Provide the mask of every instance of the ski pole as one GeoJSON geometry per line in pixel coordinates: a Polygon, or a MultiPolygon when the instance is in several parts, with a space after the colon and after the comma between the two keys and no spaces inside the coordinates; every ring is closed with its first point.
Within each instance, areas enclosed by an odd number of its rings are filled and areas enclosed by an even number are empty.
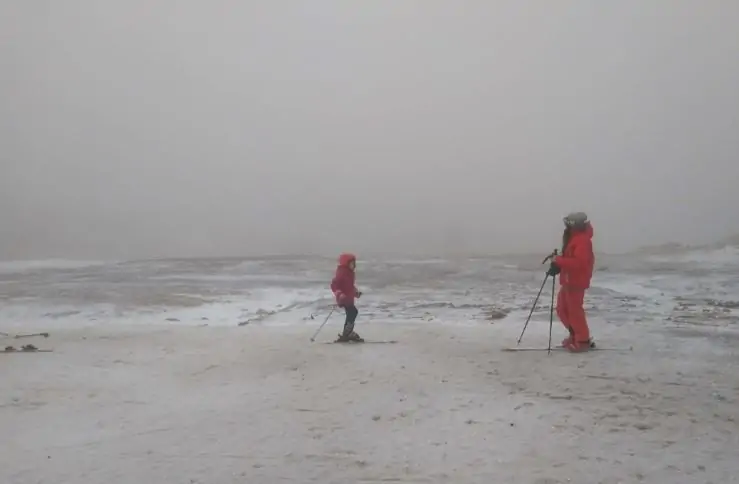
{"type": "Polygon", "coordinates": [[[311,342],[314,342],[316,337],[324,326],[328,321],[335,309],[335,306],[332,306],[331,310],[329,313],[326,317],[324,321],[319,327],[310,339],[311,342]]]}
{"type": "Polygon", "coordinates": [[[542,265],[551,260],[557,255],[558,251],[557,249],[554,249],[554,251],[543,259],[542,264],[542,265]]]}
{"type": "Polygon", "coordinates": [[[23,338],[41,336],[45,338],[49,338],[49,333],[45,332],[41,332],[43,333],[22,334],[18,334],[13,337],[17,339],[19,338],[23,338]]]}
{"type": "Polygon", "coordinates": [[[49,337],[49,333],[45,332],[39,333],[19,334],[13,335],[4,332],[0,332],[0,337],[6,337],[10,338],[11,337],[16,339],[21,338],[33,337],[40,336],[47,338],[49,337]]]}
{"type": "MultiPolygon", "coordinates": [[[[548,355],[551,354],[551,347],[552,333],[554,310],[554,305],[556,286],[556,273],[552,277],[552,289],[551,293],[550,314],[549,340],[548,343],[548,355]]],[[[554,250],[548,259],[551,260],[558,255],[558,250],[554,248],[554,250]]]]}
{"type": "Polygon", "coordinates": [[[554,306],[554,302],[556,286],[555,282],[556,280],[556,274],[552,278],[552,289],[550,309],[550,320],[549,335],[548,350],[548,354],[551,354],[552,328],[553,324],[554,306]]]}
{"type": "Polygon", "coordinates": [[[531,309],[524,326],[520,336],[516,344],[519,345],[521,341],[534,311],[543,289],[549,276],[547,272],[544,279],[535,299],[532,305],[531,309]]]}
{"type": "MultiPolygon", "coordinates": [[[[535,299],[520,336],[517,342],[517,345],[520,345],[520,343],[534,311],[539,298],[549,276],[549,272],[547,272],[537,295],[535,299]]],[[[558,254],[558,250],[554,249],[552,253],[545,257],[542,262],[542,265],[551,260],[558,254]]],[[[550,325],[550,331],[551,329],[551,323],[550,325]]]]}

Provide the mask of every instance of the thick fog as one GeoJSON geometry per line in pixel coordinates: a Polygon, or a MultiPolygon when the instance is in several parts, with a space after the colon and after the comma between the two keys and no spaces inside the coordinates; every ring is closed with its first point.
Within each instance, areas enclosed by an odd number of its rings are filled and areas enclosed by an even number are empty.
{"type": "Polygon", "coordinates": [[[739,1],[644,0],[551,2],[514,0],[259,1],[133,0],[106,2],[91,0],[0,0],[0,258],[114,258],[312,253],[490,253],[552,250],[560,240],[563,216],[574,209],[588,212],[594,224],[598,251],[619,251],[669,241],[702,244],[739,231],[739,1]]]}

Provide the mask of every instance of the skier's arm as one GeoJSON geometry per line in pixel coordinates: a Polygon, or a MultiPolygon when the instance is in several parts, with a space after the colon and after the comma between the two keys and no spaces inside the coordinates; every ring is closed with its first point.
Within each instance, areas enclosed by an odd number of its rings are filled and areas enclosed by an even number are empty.
{"type": "Polygon", "coordinates": [[[589,239],[576,245],[572,257],[556,256],[554,261],[556,265],[562,269],[569,270],[583,270],[587,267],[592,251],[592,243],[589,239]]]}
{"type": "Polygon", "coordinates": [[[337,303],[341,304],[345,294],[349,291],[346,290],[347,282],[346,278],[342,273],[337,273],[333,279],[331,285],[331,289],[336,299],[337,303]]]}

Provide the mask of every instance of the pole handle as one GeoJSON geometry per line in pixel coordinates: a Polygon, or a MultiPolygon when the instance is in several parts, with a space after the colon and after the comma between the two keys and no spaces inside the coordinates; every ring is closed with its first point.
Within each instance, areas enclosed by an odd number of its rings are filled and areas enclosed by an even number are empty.
{"type": "Polygon", "coordinates": [[[545,257],[542,262],[542,265],[546,263],[551,260],[558,255],[558,249],[554,249],[552,253],[545,257]]]}

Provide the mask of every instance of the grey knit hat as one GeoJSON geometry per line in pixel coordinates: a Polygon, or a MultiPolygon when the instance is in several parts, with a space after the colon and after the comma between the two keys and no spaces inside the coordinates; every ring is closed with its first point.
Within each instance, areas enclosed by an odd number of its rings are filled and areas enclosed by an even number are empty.
{"type": "Polygon", "coordinates": [[[563,220],[564,224],[569,227],[577,228],[581,228],[585,226],[589,221],[586,213],[582,212],[573,212],[564,217],[563,220]]]}

